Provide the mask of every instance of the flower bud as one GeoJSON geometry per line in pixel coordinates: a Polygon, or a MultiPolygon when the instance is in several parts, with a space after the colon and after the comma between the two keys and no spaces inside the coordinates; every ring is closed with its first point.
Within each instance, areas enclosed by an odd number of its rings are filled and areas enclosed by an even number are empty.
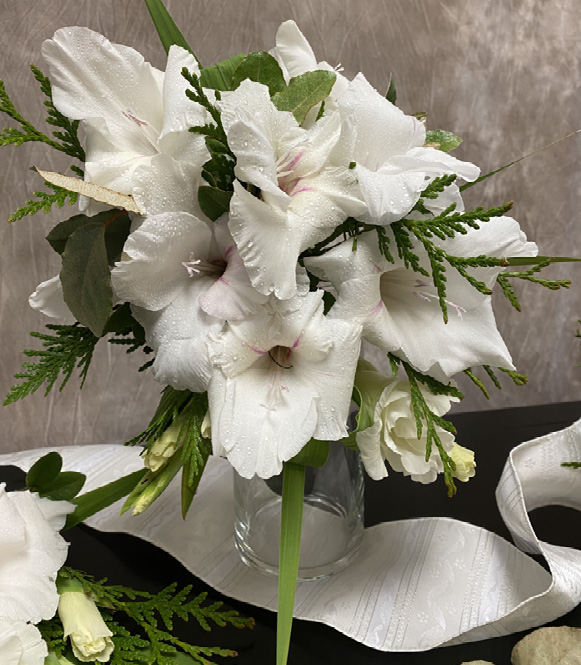
{"type": "Polygon", "coordinates": [[[476,465],[474,452],[456,443],[455,442],[449,454],[455,464],[455,469],[453,472],[453,476],[462,482],[467,482],[470,478],[475,476],[475,469],[476,465]]]}
{"type": "Polygon", "coordinates": [[[80,662],[108,662],[114,647],[111,638],[112,634],[103,619],[95,603],[90,596],[82,591],[66,591],[61,594],[59,601],[58,613],[62,623],[65,638],[70,636],[72,649],[75,656],[80,662]]]}
{"type": "Polygon", "coordinates": [[[178,448],[178,438],[182,423],[180,418],[175,423],[165,430],[161,436],[154,442],[144,456],[144,466],[155,473],[171,458],[178,448]]]}

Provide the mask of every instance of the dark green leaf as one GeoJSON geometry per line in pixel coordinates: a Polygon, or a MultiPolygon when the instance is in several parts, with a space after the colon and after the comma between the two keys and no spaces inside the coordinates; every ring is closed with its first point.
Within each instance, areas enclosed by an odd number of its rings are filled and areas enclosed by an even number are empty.
{"type": "Polygon", "coordinates": [[[72,233],[82,226],[91,223],[99,223],[107,225],[107,242],[108,248],[111,246],[110,254],[120,254],[124,240],[127,236],[131,222],[126,211],[121,211],[117,209],[110,209],[102,212],[94,216],[90,217],[80,214],[72,217],[56,225],[49,233],[46,238],[52,247],[57,253],[62,254],[65,248],[68,239],[72,233]],[[125,233],[123,241],[121,239],[125,233]]]}
{"type": "Polygon", "coordinates": [[[169,52],[170,47],[175,44],[187,50],[193,54],[192,50],[166,8],[162,0],[145,0],[146,4],[166,53],[169,52]]]}
{"type": "Polygon", "coordinates": [[[53,500],[64,500],[69,501],[73,500],[83,487],[87,477],[82,473],[71,471],[60,472],[52,482],[44,484],[39,492],[41,496],[47,497],[53,500]]]}
{"type": "Polygon", "coordinates": [[[435,144],[434,147],[443,152],[449,152],[457,147],[462,143],[462,139],[450,132],[443,130],[428,130],[426,133],[426,138],[425,140],[426,144],[435,144]]]}
{"type": "Polygon", "coordinates": [[[198,190],[198,200],[200,207],[206,216],[210,218],[213,222],[229,210],[230,200],[234,192],[229,191],[224,191],[214,187],[206,186],[200,186],[198,190]]]}
{"type": "Polygon", "coordinates": [[[278,63],[273,56],[266,52],[253,52],[248,55],[240,64],[234,72],[231,83],[232,89],[236,89],[243,80],[248,79],[262,84],[268,87],[271,96],[278,92],[283,91],[286,87],[283,73],[278,63]]]}
{"type": "Polygon", "coordinates": [[[287,88],[273,96],[272,101],[279,110],[292,112],[299,125],[303,122],[308,112],[311,108],[325,99],[330,93],[337,76],[332,72],[317,70],[308,72],[291,79],[287,88]]]}
{"type": "Polygon", "coordinates": [[[26,486],[31,491],[37,491],[45,485],[51,482],[57,477],[61,470],[62,466],[62,457],[57,452],[50,452],[35,462],[26,475],[26,486]]]}
{"type": "Polygon", "coordinates": [[[390,102],[395,105],[396,103],[397,96],[395,82],[394,78],[392,73],[390,73],[388,88],[386,94],[386,99],[390,102]]]}
{"type": "Polygon", "coordinates": [[[105,241],[107,252],[107,258],[110,266],[120,259],[124,244],[130,232],[131,224],[131,219],[126,211],[116,211],[116,213],[108,222],[106,228],[105,241]]]}
{"type": "Polygon", "coordinates": [[[235,71],[245,58],[244,54],[239,54],[211,66],[203,68],[200,75],[200,82],[203,87],[223,91],[233,90],[232,85],[233,76],[235,71]]]}
{"type": "Polygon", "coordinates": [[[132,314],[129,303],[124,303],[123,305],[114,310],[107,323],[104,330],[104,334],[109,333],[119,333],[138,325],[132,314]]]}
{"type": "Polygon", "coordinates": [[[76,505],[74,512],[68,515],[65,526],[66,530],[84,521],[89,517],[112,504],[130,493],[145,474],[147,470],[144,468],[120,478],[115,481],[86,493],[74,499],[73,503],[76,505]]]}
{"type": "Polygon", "coordinates": [[[62,255],[62,269],[60,275],[64,299],[75,318],[83,325],[87,327],[97,336],[101,336],[112,311],[113,305],[113,294],[105,238],[106,227],[103,223],[85,223],[70,235],[62,255]]]}

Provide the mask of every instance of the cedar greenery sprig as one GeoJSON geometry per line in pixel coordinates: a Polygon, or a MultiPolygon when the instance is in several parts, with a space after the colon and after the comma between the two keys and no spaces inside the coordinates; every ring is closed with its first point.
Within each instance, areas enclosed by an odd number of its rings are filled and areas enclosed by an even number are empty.
{"type": "Polygon", "coordinates": [[[446,385],[432,377],[422,374],[405,361],[390,353],[388,356],[393,373],[396,374],[399,366],[403,367],[409,381],[412,410],[416,423],[418,440],[422,435],[425,423],[426,431],[426,461],[430,459],[434,445],[436,447],[443,465],[445,483],[448,489],[448,496],[453,496],[456,492],[456,487],[453,478],[453,472],[455,468],[455,463],[444,448],[438,433],[438,427],[455,435],[456,430],[453,424],[433,412],[428,405],[420,387],[420,383],[427,388],[433,395],[446,395],[462,399],[463,395],[455,386],[450,384],[446,385]]]}
{"type": "Polygon", "coordinates": [[[42,340],[43,350],[24,350],[24,355],[30,358],[36,358],[37,362],[33,363],[23,362],[23,371],[15,374],[15,378],[24,379],[22,383],[12,386],[3,404],[6,406],[35,392],[46,383],[45,396],[49,393],[59,379],[62,379],[58,391],[62,391],[76,369],[80,370],[81,386],[84,384],[96,344],[100,340],[89,330],[77,323],[72,325],[63,325],[47,324],[46,329],[54,331],[54,335],[36,332],[31,332],[30,336],[42,340]]]}
{"type": "MultiPolygon", "coordinates": [[[[528,379],[527,375],[505,368],[494,368],[508,375],[516,386],[523,386],[527,383],[528,379]]],[[[473,373],[472,368],[464,369],[464,374],[478,387],[488,400],[490,396],[488,391],[482,380],[473,373]]],[[[494,385],[498,390],[502,390],[502,386],[492,367],[488,365],[483,365],[482,367],[489,377],[494,385]]]]}
{"type": "Polygon", "coordinates": [[[543,261],[541,261],[532,267],[526,270],[516,271],[509,271],[498,274],[497,282],[506,298],[517,311],[523,311],[515,291],[509,279],[519,279],[540,285],[551,290],[558,290],[561,288],[568,288],[572,285],[570,280],[545,280],[535,275],[552,263],[549,256],[543,261]]]}
{"type": "MultiPolygon", "coordinates": [[[[175,582],[156,594],[136,590],[120,585],[108,585],[106,579],[98,581],[86,573],[65,566],[59,573],[61,578],[77,580],[100,608],[104,620],[113,634],[112,639],[115,647],[110,661],[111,665],[133,665],[140,663],[151,665],[174,665],[178,656],[189,656],[191,660],[183,661],[204,665],[214,665],[214,656],[229,657],[237,655],[234,651],[218,647],[193,646],[171,634],[176,618],[186,621],[193,619],[206,631],[211,631],[211,624],[221,627],[229,625],[238,628],[252,628],[255,624],[253,619],[240,616],[236,611],[222,609],[222,602],[206,603],[207,594],[203,593],[191,598],[191,585],[177,591],[175,582]]],[[[56,618],[49,621],[41,622],[38,626],[50,650],[60,656],[65,655],[66,646],[60,621],[56,618]]]]}
{"type": "Polygon", "coordinates": [[[21,145],[26,142],[41,142],[83,162],[85,161],[85,154],[78,138],[78,130],[79,122],[70,120],[63,115],[54,107],[50,82],[39,69],[31,64],[31,69],[35,78],[39,82],[41,90],[47,98],[44,103],[48,110],[47,123],[63,131],[53,131],[51,138],[39,130],[31,123],[23,118],[6,91],[4,82],[0,80],[0,111],[19,123],[20,129],[9,127],[0,131],[0,145],[21,145]]]}

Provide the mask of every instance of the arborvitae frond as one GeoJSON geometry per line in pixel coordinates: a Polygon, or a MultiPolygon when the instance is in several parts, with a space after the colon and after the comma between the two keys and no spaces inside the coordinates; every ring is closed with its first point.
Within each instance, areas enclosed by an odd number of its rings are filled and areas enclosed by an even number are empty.
{"type": "MultiPolygon", "coordinates": [[[[497,370],[507,374],[517,386],[522,386],[526,384],[528,379],[527,375],[519,373],[515,371],[504,368],[495,368],[497,370]]],[[[468,368],[464,372],[482,392],[487,399],[489,398],[489,393],[481,380],[472,372],[472,368],[468,368]]],[[[489,377],[494,385],[498,390],[502,390],[501,384],[492,367],[488,365],[483,365],[482,367],[489,377]]]]}
{"type": "Polygon", "coordinates": [[[49,652],[54,652],[58,657],[63,656],[66,646],[62,624],[57,615],[51,619],[42,621],[37,625],[44,641],[46,642],[49,652]]]}
{"type": "Polygon", "coordinates": [[[45,186],[53,191],[49,192],[37,191],[32,194],[38,199],[33,199],[27,200],[25,204],[17,209],[13,214],[9,216],[8,222],[16,222],[26,216],[33,215],[41,211],[48,213],[51,209],[53,205],[62,208],[65,204],[72,205],[76,203],[78,199],[78,194],[45,181],[45,186]]]}
{"type": "Polygon", "coordinates": [[[88,329],[77,324],[71,325],[60,325],[48,324],[46,328],[56,332],[52,335],[31,331],[30,336],[40,339],[44,348],[40,350],[25,350],[24,354],[29,357],[38,359],[35,363],[23,363],[24,372],[15,373],[15,378],[22,379],[22,383],[12,386],[3,404],[7,405],[25,397],[39,389],[43,384],[47,384],[45,390],[45,395],[49,393],[59,378],[63,377],[58,391],[63,389],[75,369],[78,369],[82,380],[81,387],[84,383],[93,354],[95,346],[99,339],[88,329]]]}
{"type": "Polygon", "coordinates": [[[229,625],[239,628],[252,628],[255,620],[242,617],[234,610],[221,610],[222,602],[205,604],[207,594],[203,593],[189,600],[191,585],[176,592],[176,585],[172,584],[156,594],[134,590],[123,586],[109,586],[105,584],[106,580],[97,581],[86,573],[66,567],[61,570],[60,575],[80,581],[85,592],[90,594],[102,609],[102,616],[112,632],[115,646],[111,661],[112,665],[133,665],[138,662],[150,665],[169,665],[175,663],[176,654],[189,654],[199,665],[213,665],[213,661],[207,659],[217,656],[235,656],[236,652],[218,647],[203,647],[195,646],[177,638],[170,633],[175,617],[185,621],[194,618],[204,630],[210,630],[210,622],[221,627],[229,625]],[[125,615],[138,630],[129,630],[127,621],[119,622],[119,614],[125,615]]]}
{"type": "Polygon", "coordinates": [[[575,469],[581,468],[581,462],[563,462],[561,465],[561,466],[568,467],[577,468],[575,469]]]}
{"type": "Polygon", "coordinates": [[[535,275],[548,266],[553,262],[548,257],[546,261],[541,261],[530,268],[526,270],[505,272],[499,274],[497,278],[497,282],[500,286],[502,291],[505,296],[517,311],[521,311],[520,303],[512,286],[509,281],[511,279],[519,279],[540,285],[551,290],[557,290],[561,288],[568,288],[572,285],[570,280],[544,280],[535,275]]]}
{"type": "Polygon", "coordinates": [[[452,473],[455,468],[455,464],[443,446],[437,428],[439,427],[451,433],[456,434],[454,426],[448,421],[437,415],[430,409],[420,388],[420,383],[424,385],[429,391],[436,395],[445,395],[454,396],[462,399],[463,395],[455,386],[444,384],[415,370],[410,364],[391,354],[387,354],[393,369],[397,364],[404,367],[410,386],[410,390],[412,410],[415,418],[418,438],[422,437],[424,422],[426,427],[426,461],[431,457],[433,445],[437,447],[443,466],[445,483],[448,489],[448,496],[453,496],[456,491],[452,473]]]}
{"type": "Polygon", "coordinates": [[[472,372],[472,368],[467,368],[464,372],[468,377],[481,391],[486,399],[489,399],[490,396],[483,382],[472,372]]]}
{"type": "Polygon", "coordinates": [[[81,161],[85,161],[85,154],[80,144],[77,133],[79,121],[71,121],[56,110],[53,103],[50,82],[36,67],[31,66],[34,76],[40,84],[41,90],[47,97],[45,104],[48,110],[47,122],[63,131],[52,131],[53,138],[49,137],[23,118],[7,94],[3,81],[0,81],[0,111],[19,123],[20,129],[9,127],[0,132],[0,145],[21,145],[26,142],[42,142],[81,161]]]}

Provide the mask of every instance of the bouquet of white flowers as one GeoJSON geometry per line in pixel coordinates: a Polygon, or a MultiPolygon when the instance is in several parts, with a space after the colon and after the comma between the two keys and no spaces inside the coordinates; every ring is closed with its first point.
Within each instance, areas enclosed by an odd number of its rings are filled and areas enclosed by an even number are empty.
{"type": "MultiPolygon", "coordinates": [[[[226,457],[241,476],[267,479],[283,471],[291,480],[283,491],[283,505],[299,511],[305,465],[324,462],[329,440],[357,449],[371,478],[387,476],[386,464],[420,482],[432,482],[442,472],[450,495],[455,492],[454,478],[466,482],[474,473],[474,453],[455,444],[453,426],[441,417],[462,397],[452,377],[463,371],[486,393],[478,367],[498,386],[495,368],[522,383],[495,323],[490,296],[495,285],[518,307],[511,280],[525,279],[555,290],[569,282],[540,279],[537,273],[553,259],[541,257],[509,213],[512,203],[465,211],[461,191],[487,177],[474,165],[449,155],[462,140],[446,130],[427,130],[425,115],[407,115],[397,107],[393,80],[384,96],[360,73],[349,81],[339,69],[318,60],[294,21],[281,24],[272,51],[239,55],[203,68],[159,0],[147,1],[168,56],[165,73],[154,68],[136,51],[83,27],[63,28],[42,46],[49,77],[32,68],[48,100],[49,122],[58,128],[50,138],[24,120],[2,88],[0,109],[21,125],[4,131],[2,143],[44,142],[77,160],[76,177],[39,171],[50,191],[28,202],[11,217],[13,221],[55,204],[79,203],[80,213],[52,228],[46,239],[62,259],[62,272],[39,285],[29,303],[49,316],[69,316],[70,325],[50,325],[41,351],[27,351],[37,361],[26,365],[5,403],[70,377],[76,366],[86,376],[94,347],[103,338],[153,356],[145,365],[166,388],[149,428],[130,443],[145,443],[147,472],[131,491],[125,507],[141,513],[182,469],[182,512],[187,513],[210,453],[226,457]],[[389,377],[359,357],[363,339],[385,352],[394,373],[389,377]],[[356,427],[349,433],[347,424],[351,403],[357,406],[356,427]],[[508,266],[529,266],[506,272],[508,266]]],[[[300,525],[281,550],[281,581],[296,575],[300,525]]],[[[293,596],[281,582],[283,619],[290,626],[293,596]]],[[[282,631],[278,663],[285,663],[289,635],[282,631]]]]}

